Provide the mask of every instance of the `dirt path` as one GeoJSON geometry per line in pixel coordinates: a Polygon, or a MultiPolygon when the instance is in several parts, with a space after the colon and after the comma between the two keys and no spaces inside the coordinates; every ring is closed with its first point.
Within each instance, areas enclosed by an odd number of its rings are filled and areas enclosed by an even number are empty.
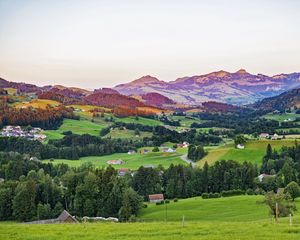
{"type": "Polygon", "coordinates": [[[180,156],[181,159],[187,163],[192,165],[193,168],[197,166],[197,164],[196,163],[192,161],[187,158],[187,154],[180,156]]]}

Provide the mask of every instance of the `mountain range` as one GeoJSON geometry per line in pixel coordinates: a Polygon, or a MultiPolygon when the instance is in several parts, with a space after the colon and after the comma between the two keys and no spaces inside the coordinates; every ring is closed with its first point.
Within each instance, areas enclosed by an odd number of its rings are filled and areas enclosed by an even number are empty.
{"type": "Polygon", "coordinates": [[[236,72],[232,73],[224,71],[218,71],[203,75],[199,75],[188,77],[179,78],[174,81],[169,82],[163,81],[149,75],[140,78],[131,82],[115,86],[114,89],[125,95],[143,95],[149,93],[158,93],[178,103],[193,105],[199,105],[204,102],[213,101],[239,105],[249,104],[265,98],[275,96],[281,93],[295,88],[300,87],[300,73],[282,74],[271,76],[260,74],[255,75],[248,73],[246,70],[242,69],[236,72]]]}

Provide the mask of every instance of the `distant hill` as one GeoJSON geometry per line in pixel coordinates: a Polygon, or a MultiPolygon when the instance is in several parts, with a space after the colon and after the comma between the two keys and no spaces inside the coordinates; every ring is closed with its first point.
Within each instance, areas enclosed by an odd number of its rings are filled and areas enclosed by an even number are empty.
{"type": "Polygon", "coordinates": [[[148,105],[159,107],[164,107],[166,105],[172,105],[176,104],[176,102],[167,97],[163,96],[162,94],[156,93],[149,93],[141,95],[141,98],[144,103],[148,105]]]}
{"type": "Polygon", "coordinates": [[[142,95],[154,92],[158,93],[178,103],[182,103],[192,105],[198,105],[204,102],[213,101],[240,105],[252,103],[267,97],[271,97],[279,94],[285,91],[295,88],[300,87],[300,73],[285,74],[281,74],[273,76],[272,77],[261,74],[254,75],[249,73],[246,70],[242,69],[234,73],[231,73],[224,71],[213,72],[208,74],[189,77],[178,78],[177,80],[169,82],[162,81],[154,77],[147,75],[128,83],[117,85],[114,89],[122,94],[129,95],[142,95]]]}
{"type": "Polygon", "coordinates": [[[283,93],[277,96],[263,99],[263,100],[256,103],[253,106],[260,109],[272,111],[276,110],[280,111],[284,111],[286,109],[295,107],[300,108],[300,88],[296,89],[294,89],[283,93]]]}

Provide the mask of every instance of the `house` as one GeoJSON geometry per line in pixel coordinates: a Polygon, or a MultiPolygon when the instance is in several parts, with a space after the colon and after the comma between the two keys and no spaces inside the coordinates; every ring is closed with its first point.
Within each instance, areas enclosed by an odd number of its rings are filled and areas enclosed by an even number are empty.
{"type": "Polygon", "coordinates": [[[112,165],[120,165],[125,163],[120,159],[116,159],[118,160],[111,160],[107,161],[107,164],[112,165]]]}
{"type": "Polygon", "coordinates": [[[149,152],[149,150],[147,149],[143,149],[139,152],[142,154],[148,154],[149,152]]]}
{"type": "Polygon", "coordinates": [[[130,173],[130,169],[126,168],[122,168],[118,170],[118,176],[122,177],[126,175],[128,173],[130,173]]]}
{"type": "Polygon", "coordinates": [[[176,145],[178,146],[176,147],[181,148],[186,148],[190,145],[189,144],[188,142],[184,142],[176,145]]]}
{"type": "Polygon", "coordinates": [[[239,149],[245,149],[245,146],[242,144],[238,144],[236,147],[239,149]]]}
{"type": "Polygon", "coordinates": [[[279,135],[275,133],[271,138],[271,140],[279,140],[283,139],[283,136],[279,136],[279,135]]]}
{"type": "Polygon", "coordinates": [[[264,181],[262,180],[266,178],[275,177],[275,175],[271,175],[263,173],[259,175],[258,178],[260,182],[264,181]]]}
{"type": "Polygon", "coordinates": [[[129,155],[134,154],[137,152],[133,150],[129,150],[128,153],[129,155]]]}
{"type": "Polygon", "coordinates": [[[153,194],[148,196],[150,204],[151,203],[161,202],[164,201],[164,195],[162,194],[153,194]]]}
{"type": "Polygon", "coordinates": [[[57,217],[59,218],[51,219],[41,220],[29,222],[26,222],[26,224],[43,224],[60,223],[76,223],[78,222],[76,218],[69,213],[68,211],[64,210],[63,210],[61,214],[57,217]]]}
{"type": "Polygon", "coordinates": [[[162,151],[166,153],[175,153],[176,151],[176,149],[170,148],[163,148],[162,151]]]}
{"type": "Polygon", "coordinates": [[[271,136],[267,133],[261,133],[259,136],[260,139],[265,139],[270,137],[271,136]]]}

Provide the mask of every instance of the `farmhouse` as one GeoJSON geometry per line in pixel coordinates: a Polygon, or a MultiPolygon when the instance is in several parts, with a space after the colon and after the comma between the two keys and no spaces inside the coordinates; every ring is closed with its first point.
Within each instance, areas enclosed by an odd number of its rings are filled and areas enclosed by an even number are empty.
{"type": "Polygon", "coordinates": [[[264,181],[262,180],[266,178],[275,177],[275,175],[271,175],[263,173],[259,175],[258,178],[260,182],[264,181]]]}
{"type": "Polygon", "coordinates": [[[267,133],[261,133],[259,136],[260,139],[265,139],[270,137],[271,136],[267,133]]]}
{"type": "Polygon", "coordinates": [[[239,149],[245,149],[245,146],[242,144],[238,144],[237,147],[239,149]]]}
{"type": "Polygon", "coordinates": [[[78,222],[75,217],[70,214],[70,213],[65,210],[63,210],[61,214],[57,217],[59,218],[51,219],[41,220],[29,222],[25,222],[28,224],[43,224],[60,223],[76,223],[78,222]]]}
{"type": "Polygon", "coordinates": [[[271,138],[271,140],[279,140],[283,139],[283,136],[279,136],[279,135],[275,133],[271,138]]]}
{"type": "Polygon", "coordinates": [[[152,203],[160,202],[164,201],[164,195],[162,194],[153,194],[148,196],[149,198],[149,202],[152,203]]]}
{"type": "Polygon", "coordinates": [[[142,154],[148,154],[149,152],[149,150],[147,149],[143,149],[139,152],[142,154]]]}
{"type": "Polygon", "coordinates": [[[126,168],[122,168],[118,170],[118,176],[122,177],[126,175],[126,173],[130,173],[130,169],[126,168]]]}
{"type": "Polygon", "coordinates": [[[190,145],[189,144],[188,142],[184,142],[176,145],[178,146],[176,147],[181,148],[186,148],[190,145]]]}
{"type": "Polygon", "coordinates": [[[118,160],[111,160],[107,161],[107,164],[114,165],[120,165],[125,163],[120,159],[116,159],[118,160]]]}
{"type": "Polygon", "coordinates": [[[128,153],[129,155],[134,154],[137,152],[133,150],[129,150],[128,153]]]}
{"type": "Polygon", "coordinates": [[[174,153],[177,151],[175,149],[169,148],[163,148],[162,151],[168,153],[174,153]]]}

